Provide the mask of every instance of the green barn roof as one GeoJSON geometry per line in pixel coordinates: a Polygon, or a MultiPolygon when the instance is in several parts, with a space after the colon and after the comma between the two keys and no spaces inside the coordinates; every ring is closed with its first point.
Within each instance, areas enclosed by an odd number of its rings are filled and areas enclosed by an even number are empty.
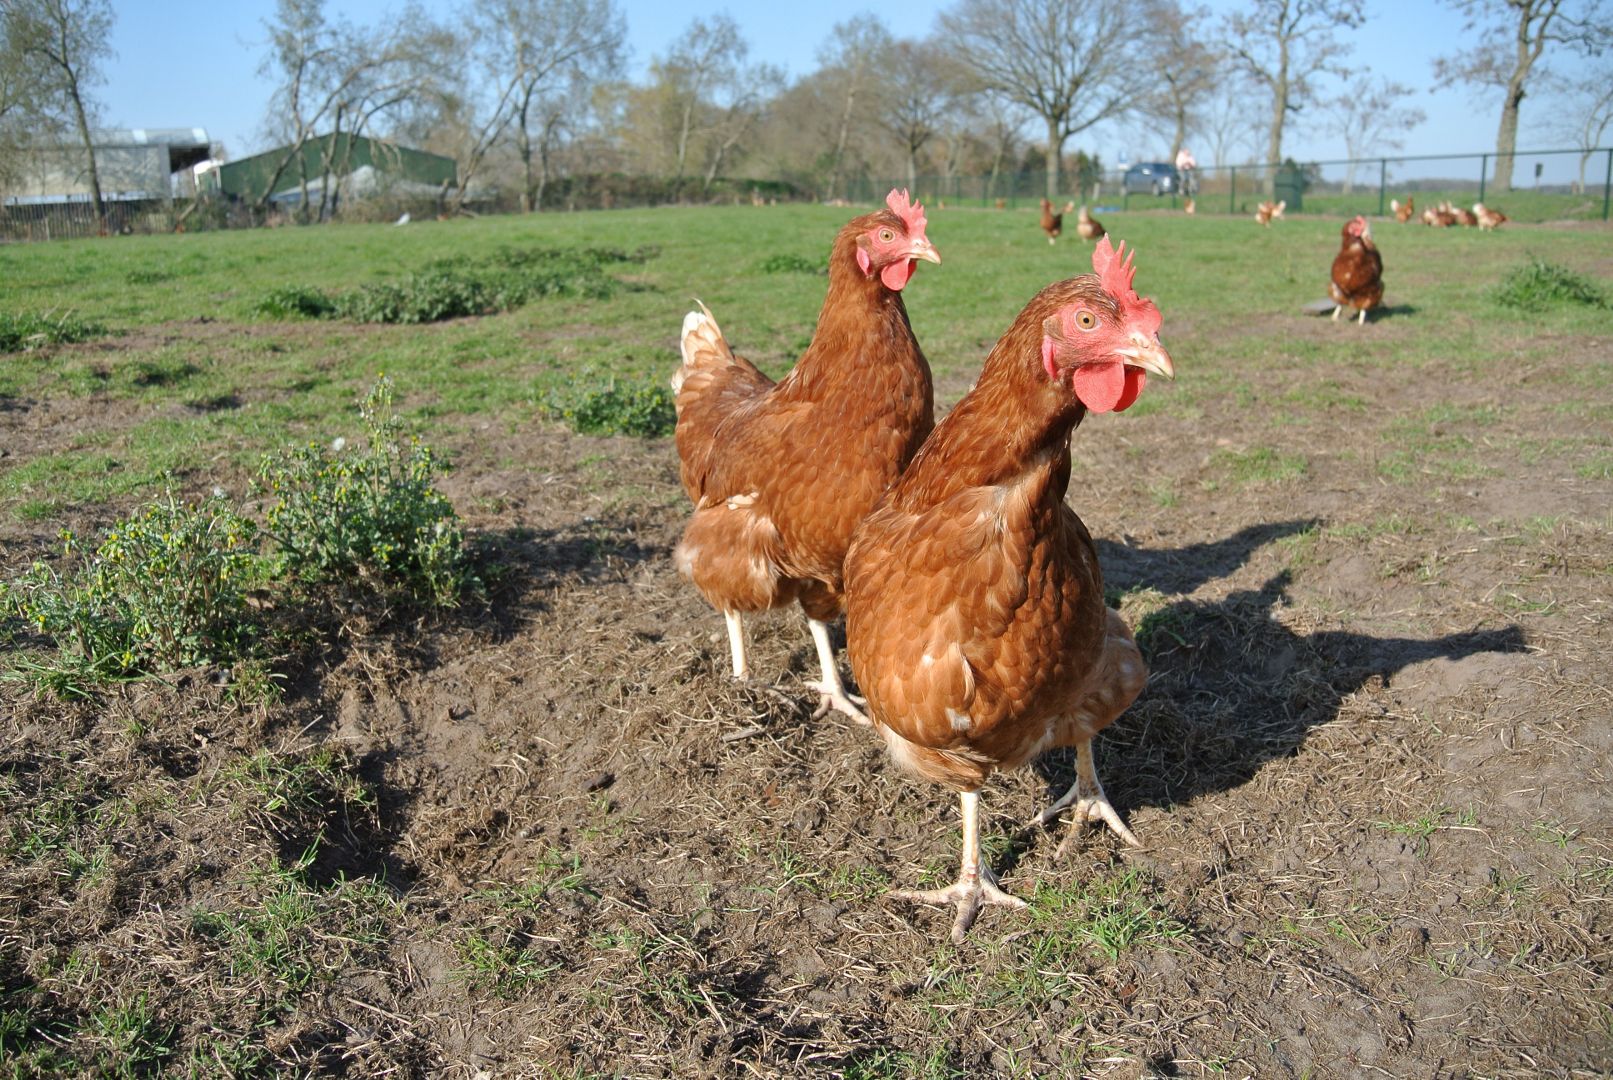
{"type": "MultiPolygon", "coordinates": [[[[309,181],[317,180],[323,173],[328,153],[333,176],[346,176],[366,167],[389,179],[436,188],[455,182],[456,170],[454,159],[375,139],[343,133],[310,137],[300,149],[309,181]]],[[[291,146],[285,146],[222,165],[217,171],[220,190],[233,197],[254,202],[266,192],[273,194],[299,188],[302,174],[291,146]],[[290,154],[291,160],[279,168],[290,154]]]]}

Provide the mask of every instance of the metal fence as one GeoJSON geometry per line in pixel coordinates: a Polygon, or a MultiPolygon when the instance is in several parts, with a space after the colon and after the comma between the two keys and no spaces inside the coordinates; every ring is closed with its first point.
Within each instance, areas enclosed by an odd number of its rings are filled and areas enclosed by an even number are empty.
{"type": "MultiPolygon", "coordinates": [[[[1516,221],[1608,220],[1613,206],[1613,148],[1601,147],[1591,150],[1520,151],[1515,154],[1511,189],[1499,192],[1492,179],[1496,154],[1410,155],[1268,165],[1211,166],[1198,168],[1195,208],[1197,213],[1253,214],[1259,202],[1273,197],[1286,200],[1285,214],[1387,215],[1394,200],[1413,199],[1418,210],[1446,201],[1463,208],[1482,201],[1516,221]]],[[[1037,205],[1046,192],[1046,174],[1038,170],[995,176],[920,176],[916,196],[933,204],[1012,208],[1037,205]]],[[[1185,208],[1181,191],[1153,192],[1151,181],[1136,181],[1129,191],[1122,168],[1093,176],[1084,192],[1076,175],[1062,174],[1059,202],[1084,203],[1100,211],[1185,208]]],[[[844,196],[853,202],[876,202],[892,187],[908,187],[907,180],[864,177],[851,181],[844,196]]]]}

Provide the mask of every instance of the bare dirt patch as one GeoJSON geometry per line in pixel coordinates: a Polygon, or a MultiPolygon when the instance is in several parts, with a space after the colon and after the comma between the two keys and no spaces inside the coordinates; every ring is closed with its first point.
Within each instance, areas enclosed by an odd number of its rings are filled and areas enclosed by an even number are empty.
{"type": "MultiPolygon", "coordinates": [[[[1132,853],[1097,831],[1061,861],[1057,833],[1020,827],[1073,772],[1060,756],[990,786],[985,800],[993,858],[1030,913],[989,913],[961,948],[947,942],[947,917],[884,900],[884,889],[951,872],[957,822],[952,799],[898,775],[868,732],[809,716],[815,659],[798,615],[753,622],[753,668],[778,685],[732,685],[719,620],[671,568],[684,510],[669,442],[582,438],[548,425],[472,428],[458,438],[445,488],[465,518],[490,583],[488,602],[430,622],[323,613],[333,630],[295,659],[283,701],[266,709],[229,706],[213,671],[123,688],[94,703],[63,704],[0,684],[0,1011],[24,1019],[0,1049],[49,1072],[96,1074],[121,1061],[144,1073],[454,1076],[1571,1076],[1613,1071],[1607,995],[1613,862],[1609,791],[1608,483],[1578,474],[1573,448],[1465,479],[1454,465],[1422,482],[1380,478],[1361,456],[1380,431],[1349,410],[1298,431],[1261,420],[1258,408],[1222,422],[1215,447],[1189,415],[1089,424],[1077,433],[1072,501],[1095,533],[1114,600],[1139,630],[1155,674],[1139,703],[1098,742],[1100,772],[1147,848],[1132,853]],[[1302,478],[1239,474],[1241,452],[1263,445],[1308,456],[1302,478]]],[[[98,423],[132,423],[141,405],[50,400],[0,415],[23,454],[55,443],[93,408],[98,423]]],[[[1494,427],[1521,436],[1551,398],[1524,385],[1494,427]]],[[[1565,414],[1552,433],[1593,438],[1596,420],[1565,414]]]]}

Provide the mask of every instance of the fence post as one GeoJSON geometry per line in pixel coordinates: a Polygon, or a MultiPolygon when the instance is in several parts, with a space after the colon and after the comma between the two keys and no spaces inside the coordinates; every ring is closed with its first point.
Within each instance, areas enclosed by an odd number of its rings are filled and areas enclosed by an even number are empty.
{"type": "Polygon", "coordinates": [[[1483,202],[1485,197],[1486,184],[1487,164],[1488,154],[1481,154],[1481,168],[1480,172],[1478,202],[1483,202]]]}
{"type": "Polygon", "coordinates": [[[1386,159],[1380,159],[1380,179],[1378,209],[1377,214],[1382,217],[1385,211],[1385,200],[1387,163],[1386,159]]]}
{"type": "Polygon", "coordinates": [[[1609,218],[1610,194],[1613,190],[1613,147],[1608,150],[1608,163],[1604,183],[1604,198],[1602,214],[1602,219],[1606,222],[1609,218]]]}
{"type": "Polygon", "coordinates": [[[1236,188],[1237,168],[1234,164],[1230,169],[1229,204],[1229,214],[1236,214],[1236,188]]]}

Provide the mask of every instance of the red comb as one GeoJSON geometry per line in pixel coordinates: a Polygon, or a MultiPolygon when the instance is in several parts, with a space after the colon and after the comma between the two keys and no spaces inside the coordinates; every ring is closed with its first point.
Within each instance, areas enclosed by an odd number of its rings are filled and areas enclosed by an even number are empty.
{"type": "Polygon", "coordinates": [[[1126,306],[1136,303],[1139,299],[1132,286],[1135,270],[1132,260],[1135,252],[1126,253],[1123,240],[1118,250],[1113,247],[1108,236],[1104,235],[1098,242],[1093,252],[1093,268],[1105,290],[1126,306]]]}
{"type": "Polygon", "coordinates": [[[921,205],[910,201],[908,190],[893,188],[887,198],[887,206],[903,220],[910,236],[923,236],[927,222],[921,205]]]}
{"type": "Polygon", "coordinates": [[[1135,251],[1126,252],[1123,240],[1118,249],[1112,246],[1108,236],[1104,235],[1097,243],[1093,256],[1093,267],[1103,287],[1131,317],[1139,320],[1137,325],[1146,333],[1157,333],[1161,322],[1160,314],[1152,301],[1139,297],[1132,285],[1135,273],[1133,259],[1135,251]]]}

